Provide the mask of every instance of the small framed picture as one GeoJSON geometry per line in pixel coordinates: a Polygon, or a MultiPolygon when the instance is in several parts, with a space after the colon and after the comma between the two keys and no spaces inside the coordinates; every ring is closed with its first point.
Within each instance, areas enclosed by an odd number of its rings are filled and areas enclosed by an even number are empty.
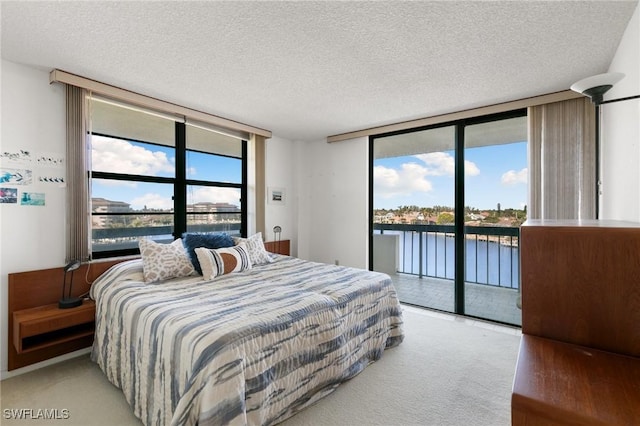
{"type": "Polygon", "coordinates": [[[45,206],[45,193],[23,192],[20,201],[20,205],[41,206],[45,206]]]}
{"type": "Polygon", "coordinates": [[[274,187],[268,187],[268,204],[275,204],[284,205],[286,201],[286,197],[284,188],[274,187]]]}
{"type": "Polygon", "coordinates": [[[0,203],[15,204],[17,204],[18,199],[17,190],[16,188],[10,188],[0,187],[0,203]]]}

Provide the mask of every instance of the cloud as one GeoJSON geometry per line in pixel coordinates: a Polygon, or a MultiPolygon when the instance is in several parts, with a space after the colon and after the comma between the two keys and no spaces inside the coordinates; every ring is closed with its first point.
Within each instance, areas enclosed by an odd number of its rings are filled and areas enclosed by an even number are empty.
{"type": "Polygon", "coordinates": [[[432,190],[432,184],[424,177],[429,173],[426,168],[416,163],[403,163],[399,169],[388,168],[383,166],[374,166],[374,190],[376,195],[385,198],[390,198],[396,196],[406,196],[416,192],[428,192],[432,190]]]}
{"type": "Polygon", "coordinates": [[[174,174],[175,170],[174,159],[169,159],[165,153],[161,151],[155,151],[142,147],[134,145],[127,141],[98,136],[92,136],[92,170],[116,173],[124,173],[138,175],[156,176],[162,173],[167,173],[174,174]]]}
{"type": "Polygon", "coordinates": [[[154,193],[148,193],[138,197],[134,198],[130,203],[132,209],[139,210],[143,209],[145,205],[149,209],[154,209],[171,210],[173,207],[173,201],[169,195],[169,197],[154,193]]]}
{"type": "Polygon", "coordinates": [[[220,203],[228,203],[240,207],[240,189],[221,187],[199,187],[188,194],[189,203],[205,202],[220,203]]]}
{"type": "MultiPolygon", "coordinates": [[[[432,152],[434,153],[419,154],[414,156],[422,161],[427,165],[428,175],[439,176],[453,176],[455,171],[455,158],[449,154],[444,152],[432,152]]],[[[481,173],[476,164],[465,159],[465,176],[475,176],[481,173]]]]}
{"type": "Polygon", "coordinates": [[[519,184],[528,184],[528,168],[524,168],[519,171],[511,170],[504,173],[501,178],[502,185],[513,186],[519,184]]]}
{"type": "Polygon", "coordinates": [[[472,176],[476,176],[480,174],[480,170],[475,163],[471,162],[472,161],[465,160],[465,176],[468,177],[472,176]]]}

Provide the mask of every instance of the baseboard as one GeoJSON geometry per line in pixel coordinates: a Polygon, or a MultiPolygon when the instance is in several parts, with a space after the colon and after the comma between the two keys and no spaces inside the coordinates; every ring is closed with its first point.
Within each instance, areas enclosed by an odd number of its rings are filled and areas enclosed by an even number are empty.
{"type": "Polygon", "coordinates": [[[34,364],[20,368],[10,371],[4,371],[0,372],[0,380],[4,380],[42,368],[74,358],[87,354],[91,352],[91,347],[88,347],[53,358],[34,364]]]}

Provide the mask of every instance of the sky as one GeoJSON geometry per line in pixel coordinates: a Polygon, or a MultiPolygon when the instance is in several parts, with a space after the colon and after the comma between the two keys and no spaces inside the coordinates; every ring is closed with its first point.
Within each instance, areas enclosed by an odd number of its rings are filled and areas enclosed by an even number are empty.
{"type": "MultiPolygon", "coordinates": [[[[453,151],[446,151],[400,157],[377,159],[374,164],[374,208],[394,209],[404,205],[415,205],[421,207],[428,207],[437,205],[454,207],[454,169],[455,159],[453,151]]],[[[499,202],[502,209],[511,208],[522,209],[527,201],[527,142],[516,143],[465,149],[465,206],[481,209],[496,209],[499,202]]]]}
{"type": "MultiPolygon", "coordinates": [[[[113,139],[94,135],[92,139],[92,170],[153,176],[173,177],[175,173],[175,154],[173,148],[163,146],[113,139]]],[[[93,180],[92,189],[92,197],[125,202],[131,204],[131,208],[138,210],[143,208],[168,210],[173,208],[173,186],[169,184],[93,180]]],[[[187,158],[187,178],[209,181],[211,180],[223,182],[241,183],[241,160],[205,154],[190,152],[187,158]]],[[[188,189],[188,204],[205,201],[227,203],[240,207],[240,190],[233,188],[214,188],[201,186],[188,189]]]]}
{"type": "MultiPolygon", "coordinates": [[[[374,160],[374,208],[393,209],[403,205],[416,205],[421,207],[454,205],[454,151],[448,151],[374,160]]],[[[499,202],[502,209],[513,208],[522,209],[527,199],[527,142],[514,143],[466,149],[465,154],[465,205],[480,209],[495,209],[499,202]]],[[[92,169],[97,171],[171,177],[175,174],[175,154],[171,147],[133,142],[97,136],[92,137],[92,169]]],[[[168,184],[124,182],[93,180],[92,196],[130,203],[133,209],[151,208],[168,210],[172,208],[173,187],[168,184]]],[[[190,152],[187,159],[187,178],[241,183],[241,160],[190,152]]],[[[240,205],[240,190],[232,188],[193,187],[188,190],[188,203],[203,202],[220,202],[240,205]]]]}

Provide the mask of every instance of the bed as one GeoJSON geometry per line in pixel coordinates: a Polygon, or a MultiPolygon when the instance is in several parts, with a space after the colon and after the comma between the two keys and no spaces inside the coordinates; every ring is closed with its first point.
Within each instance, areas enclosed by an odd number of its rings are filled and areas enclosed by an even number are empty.
{"type": "Polygon", "coordinates": [[[370,363],[379,359],[385,349],[400,344],[403,338],[401,309],[391,279],[385,274],[346,267],[311,262],[287,256],[273,255],[273,262],[208,280],[198,275],[165,280],[152,284],[144,282],[142,259],[131,260],[115,265],[93,283],[90,295],[96,302],[96,332],[91,356],[112,383],[122,390],[135,415],[146,425],[216,425],[220,424],[265,425],[278,423],[330,393],[341,383],[357,375],[370,363]]]}

